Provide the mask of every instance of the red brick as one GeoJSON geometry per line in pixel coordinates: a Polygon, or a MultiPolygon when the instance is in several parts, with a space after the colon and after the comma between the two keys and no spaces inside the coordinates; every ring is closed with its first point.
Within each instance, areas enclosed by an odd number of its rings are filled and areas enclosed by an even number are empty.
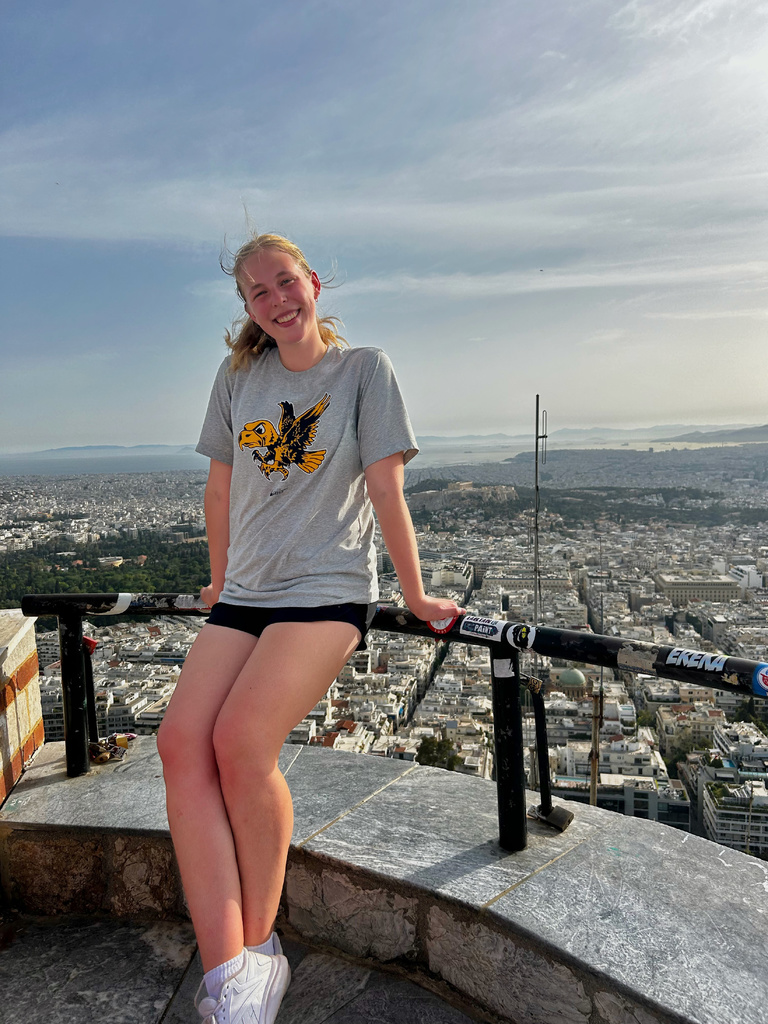
{"type": "Polygon", "coordinates": [[[21,664],[12,678],[16,685],[17,691],[22,691],[35,677],[39,672],[39,668],[37,652],[35,651],[21,664]]]}
{"type": "Polygon", "coordinates": [[[16,752],[10,762],[3,767],[2,776],[0,779],[0,799],[4,801],[12,789],[15,783],[21,775],[22,763],[19,752],[16,752]]]}
{"type": "Polygon", "coordinates": [[[13,787],[14,781],[10,764],[4,768],[4,769],[0,778],[0,804],[3,803],[13,787]]]}
{"type": "Polygon", "coordinates": [[[15,687],[11,679],[0,691],[0,713],[4,712],[12,704],[15,699],[16,695],[15,687]]]}
{"type": "Polygon", "coordinates": [[[44,745],[44,724],[42,718],[36,725],[32,733],[35,743],[35,749],[38,749],[44,745]]]}

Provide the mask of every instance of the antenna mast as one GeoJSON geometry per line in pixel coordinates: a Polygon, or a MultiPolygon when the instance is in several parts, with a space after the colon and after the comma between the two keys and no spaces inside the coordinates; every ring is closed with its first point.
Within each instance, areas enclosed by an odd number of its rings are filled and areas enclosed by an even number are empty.
{"type": "MultiPolygon", "coordinates": [[[[535,411],[535,482],[534,505],[534,584],[533,625],[538,624],[539,617],[540,585],[539,540],[539,527],[538,520],[540,504],[539,481],[539,464],[546,464],[547,416],[546,410],[540,413],[540,397],[537,393],[535,411]],[[541,459],[540,460],[540,440],[541,442],[541,459]]],[[[537,661],[535,654],[533,659],[537,661]]]]}

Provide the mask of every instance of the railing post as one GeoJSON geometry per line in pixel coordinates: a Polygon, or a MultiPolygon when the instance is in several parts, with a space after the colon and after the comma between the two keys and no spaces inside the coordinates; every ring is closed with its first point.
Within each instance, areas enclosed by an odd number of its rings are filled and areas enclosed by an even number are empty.
{"type": "Polygon", "coordinates": [[[92,653],[97,645],[95,641],[84,637],[82,646],[86,692],[86,707],[88,730],[88,735],[91,742],[98,742],[99,738],[95,701],[95,693],[93,673],[92,653]]]}
{"type": "Polygon", "coordinates": [[[520,689],[519,653],[513,650],[510,657],[497,658],[491,650],[491,668],[494,729],[494,751],[499,821],[499,841],[502,848],[512,852],[525,849],[527,844],[526,799],[520,689]]]}
{"type": "Polygon", "coordinates": [[[88,746],[87,693],[83,646],[82,619],[80,615],[59,615],[59,630],[61,654],[66,767],[68,776],[78,776],[87,772],[90,767],[88,746]]]}

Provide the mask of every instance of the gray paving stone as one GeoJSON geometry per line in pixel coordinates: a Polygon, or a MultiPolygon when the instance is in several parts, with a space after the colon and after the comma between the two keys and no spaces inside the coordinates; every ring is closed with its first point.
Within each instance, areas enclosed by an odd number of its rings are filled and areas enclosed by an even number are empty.
{"type": "Polygon", "coordinates": [[[44,921],[21,920],[6,926],[0,956],[0,1023],[5,1024],[136,1024],[158,1023],[193,954],[194,940],[190,925],[179,922],[157,922],[146,924],[109,919],[69,920],[52,918],[44,921]]]}
{"type": "MultiPolygon", "coordinates": [[[[124,760],[93,766],[85,775],[74,778],[66,777],[64,742],[45,744],[0,811],[0,824],[71,828],[86,827],[93,830],[134,831],[168,833],[163,776],[155,736],[140,736],[131,742],[124,760]]],[[[293,842],[299,843],[413,767],[409,762],[338,752],[333,753],[333,786],[328,785],[329,751],[284,744],[279,757],[279,768],[286,775],[294,800],[296,811],[293,842]]]]}
{"type": "Polygon", "coordinates": [[[433,994],[408,981],[377,973],[365,991],[325,1020],[324,1024],[473,1024],[472,1018],[446,1003],[433,994]]]}
{"type": "Polygon", "coordinates": [[[86,774],[73,778],[66,777],[64,741],[45,744],[0,811],[0,823],[27,824],[43,828],[58,827],[86,827],[93,830],[160,832],[167,834],[168,830],[162,769],[154,736],[139,736],[131,744],[123,760],[93,766],[86,774]]]}
{"type": "Polygon", "coordinates": [[[309,953],[293,972],[291,984],[281,1006],[276,1024],[319,1024],[331,1018],[332,1014],[356,998],[365,988],[371,976],[371,970],[326,954],[309,953]]]}
{"type": "Polygon", "coordinates": [[[304,747],[285,774],[294,802],[294,825],[292,844],[301,844],[316,832],[397,779],[413,770],[413,763],[393,759],[359,755],[343,751],[333,752],[317,748],[304,747]],[[332,784],[329,784],[330,754],[332,753],[332,784]]]}
{"type": "Polygon", "coordinates": [[[668,827],[623,816],[494,904],[489,910],[534,938],[545,940],[587,968],[630,987],[689,1020],[710,1024],[764,1024],[768,1018],[768,983],[764,952],[768,911],[768,864],[668,827]]]}
{"type": "MultiPolygon", "coordinates": [[[[499,846],[496,784],[435,768],[420,767],[376,795],[308,842],[305,849],[458,899],[479,907],[588,839],[614,819],[612,813],[571,803],[576,818],[563,834],[540,822],[528,821],[528,849],[511,855],[499,846]]],[[[530,803],[540,800],[538,794],[530,793],[530,803]]]]}

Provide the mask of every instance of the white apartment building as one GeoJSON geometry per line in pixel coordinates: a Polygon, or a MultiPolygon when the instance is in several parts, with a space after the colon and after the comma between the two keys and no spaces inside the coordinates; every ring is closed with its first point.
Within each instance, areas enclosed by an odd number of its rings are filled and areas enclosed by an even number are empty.
{"type": "Polygon", "coordinates": [[[679,748],[690,743],[694,749],[707,749],[712,745],[715,726],[725,722],[724,711],[709,704],[698,703],[693,705],[676,704],[659,708],[656,713],[656,726],[661,752],[664,756],[669,756],[675,748],[679,748]]]}
{"type": "Polygon", "coordinates": [[[768,855],[768,793],[764,782],[746,782],[738,786],[721,783],[709,782],[704,786],[703,803],[703,818],[705,835],[709,839],[722,845],[759,856],[768,855]]]}
{"type": "MultiPolygon", "coordinates": [[[[624,738],[599,743],[599,775],[626,776],[660,779],[668,779],[667,771],[660,754],[645,741],[638,739],[632,740],[624,738]]],[[[569,741],[564,748],[558,748],[558,770],[570,778],[581,777],[589,778],[590,772],[590,761],[591,741],[569,741]]]]}
{"type": "Polygon", "coordinates": [[[56,679],[52,682],[46,682],[41,678],[40,685],[40,691],[45,740],[47,743],[64,740],[63,700],[62,689],[60,679],[56,679]]]}
{"type": "Polygon", "coordinates": [[[732,566],[728,572],[728,576],[735,580],[742,597],[748,589],[760,589],[763,585],[763,574],[758,570],[757,565],[740,565],[732,566]]]}
{"type": "Polygon", "coordinates": [[[39,633],[35,636],[38,658],[39,667],[44,668],[60,660],[60,645],[58,631],[51,631],[44,633],[39,633]]]}
{"type": "Polygon", "coordinates": [[[713,732],[713,746],[717,748],[722,758],[727,758],[739,764],[745,759],[768,758],[768,737],[752,723],[731,723],[723,722],[717,724],[713,732]]]}
{"type": "Polygon", "coordinates": [[[307,745],[315,738],[317,731],[317,726],[314,719],[305,718],[294,727],[288,735],[285,742],[289,744],[307,745]]]}
{"type": "Polygon", "coordinates": [[[113,702],[108,708],[106,720],[106,732],[110,734],[116,732],[137,732],[136,716],[152,703],[151,698],[139,690],[128,687],[116,687],[112,690],[113,702]]]}

